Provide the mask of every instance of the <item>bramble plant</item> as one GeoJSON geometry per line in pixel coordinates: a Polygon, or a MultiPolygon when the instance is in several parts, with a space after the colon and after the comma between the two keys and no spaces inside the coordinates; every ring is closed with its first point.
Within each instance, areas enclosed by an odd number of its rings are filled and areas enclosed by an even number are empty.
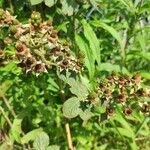
{"type": "Polygon", "coordinates": [[[149,83],[150,79],[149,56],[149,44],[150,38],[146,33],[150,33],[149,26],[149,11],[150,1],[113,0],[112,2],[100,0],[89,1],[81,0],[70,1],[66,0],[60,1],[32,0],[21,3],[10,1],[8,6],[2,1],[0,1],[1,7],[5,8],[9,7],[9,10],[0,9],[0,72],[1,76],[0,81],[0,150],[8,149],[13,150],[25,149],[29,150],[33,149],[38,150],[60,150],[66,149],[73,150],[77,149],[82,150],[129,149],[133,150],[140,149],[148,149],[150,145],[149,138],[150,133],[149,129],[150,125],[150,88],[149,83]],[[25,13],[24,7],[30,11],[25,13]]]}

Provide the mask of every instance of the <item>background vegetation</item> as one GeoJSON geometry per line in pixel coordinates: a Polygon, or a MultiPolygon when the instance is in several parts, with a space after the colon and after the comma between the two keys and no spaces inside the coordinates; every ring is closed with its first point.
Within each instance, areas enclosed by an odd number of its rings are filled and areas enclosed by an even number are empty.
{"type": "Polygon", "coordinates": [[[46,73],[38,73],[34,71],[27,72],[18,66],[20,59],[16,58],[16,38],[12,43],[8,43],[8,38],[13,38],[10,28],[11,24],[2,24],[2,15],[0,22],[0,150],[17,150],[22,149],[49,150],[68,149],[66,131],[69,123],[74,149],[79,150],[111,150],[115,149],[120,150],[135,149],[144,150],[148,150],[150,146],[150,99],[148,94],[143,96],[145,88],[149,89],[150,83],[150,0],[54,0],[0,0],[0,8],[7,10],[23,24],[27,24],[33,20],[32,12],[40,12],[43,21],[48,20],[52,20],[54,29],[58,31],[58,36],[59,40],[70,48],[70,55],[79,61],[80,71],[75,72],[66,68],[61,73],[60,68],[46,68],[46,73]],[[113,75],[113,86],[108,85],[111,90],[119,93],[120,87],[115,85],[120,85],[119,81],[123,78],[127,82],[126,75],[133,84],[128,86],[131,95],[133,88],[137,95],[131,103],[118,102],[117,98],[113,97],[112,103],[103,103],[103,98],[108,99],[109,93],[99,89],[99,85],[107,85],[109,75],[113,75]],[[130,106],[132,113],[125,111],[126,106],[130,106]],[[144,103],[144,108],[139,105],[144,103]],[[2,55],[5,51],[5,57],[2,55]],[[140,112],[142,108],[144,113],[140,112]],[[138,71],[139,76],[136,77],[138,71]],[[109,108],[113,108],[112,112],[109,108]],[[140,75],[142,79],[141,83],[140,75]]]}

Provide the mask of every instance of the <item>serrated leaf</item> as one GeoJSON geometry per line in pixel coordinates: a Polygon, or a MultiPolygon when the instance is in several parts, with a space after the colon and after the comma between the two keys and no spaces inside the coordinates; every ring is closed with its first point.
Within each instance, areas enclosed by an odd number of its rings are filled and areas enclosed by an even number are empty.
{"type": "Polygon", "coordinates": [[[0,84],[0,97],[2,97],[7,91],[11,86],[12,85],[12,81],[10,80],[8,80],[3,83],[2,84],[1,86],[0,84]]]}
{"type": "Polygon", "coordinates": [[[79,114],[80,118],[84,121],[88,121],[92,116],[92,112],[88,109],[84,110],[85,111],[81,110],[79,114]]]}
{"type": "Polygon", "coordinates": [[[21,139],[21,143],[24,144],[29,142],[30,141],[36,140],[35,139],[37,136],[38,135],[44,130],[41,128],[37,128],[39,129],[35,129],[31,131],[24,135],[21,139]]]}
{"type": "Polygon", "coordinates": [[[80,82],[75,80],[76,79],[70,78],[68,79],[68,83],[71,87],[70,90],[72,94],[75,94],[78,98],[80,100],[85,100],[88,94],[88,90],[87,87],[80,82]]]}
{"type": "Polygon", "coordinates": [[[49,142],[49,136],[44,132],[41,133],[36,137],[34,141],[33,146],[36,150],[46,150],[47,146],[48,148],[49,142]]]}
{"type": "Polygon", "coordinates": [[[96,27],[100,27],[107,31],[117,40],[120,45],[121,49],[123,46],[123,40],[121,36],[118,32],[117,30],[103,22],[93,21],[92,24],[96,27]]]}
{"type": "Polygon", "coordinates": [[[73,118],[77,116],[78,116],[78,115],[80,112],[80,107],[79,109],[80,103],[80,102],[78,98],[77,97],[73,97],[65,101],[65,103],[63,105],[63,113],[66,118],[73,118]]]}
{"type": "Polygon", "coordinates": [[[31,4],[31,5],[35,5],[39,4],[44,0],[30,0],[31,4]]]}
{"type": "Polygon", "coordinates": [[[73,13],[77,7],[77,3],[73,0],[61,0],[62,7],[62,11],[64,14],[69,16],[73,15],[73,13]]]}
{"type": "Polygon", "coordinates": [[[85,53],[85,66],[87,67],[89,74],[90,79],[92,79],[94,77],[95,71],[95,60],[93,56],[93,54],[87,40],[83,37],[80,36],[76,34],[75,37],[76,42],[80,49],[81,50],[85,53]]]}
{"type": "Polygon", "coordinates": [[[121,72],[127,74],[129,74],[129,71],[124,67],[121,68],[119,65],[108,63],[101,63],[101,65],[99,69],[100,70],[104,70],[110,72],[114,71],[117,72],[121,72]]]}
{"type": "Polygon", "coordinates": [[[55,4],[56,4],[57,0],[44,0],[46,6],[51,7],[55,4]]]}
{"type": "Polygon", "coordinates": [[[52,145],[48,146],[46,150],[60,150],[60,146],[56,145],[52,145]]]}
{"type": "Polygon", "coordinates": [[[90,23],[88,23],[84,20],[82,20],[82,22],[84,30],[84,34],[89,43],[91,49],[92,55],[93,55],[95,60],[98,64],[99,66],[100,64],[100,60],[101,62],[100,55],[100,44],[98,38],[97,38],[95,33],[94,32],[92,28],[89,24],[90,23]]]}

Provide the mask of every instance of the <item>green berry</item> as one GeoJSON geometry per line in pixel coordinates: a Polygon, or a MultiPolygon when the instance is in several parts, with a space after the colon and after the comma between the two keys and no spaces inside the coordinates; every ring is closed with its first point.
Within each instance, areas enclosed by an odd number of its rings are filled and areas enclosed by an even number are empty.
{"type": "Polygon", "coordinates": [[[9,26],[11,27],[9,28],[11,33],[14,34],[18,31],[17,30],[16,26],[12,25],[13,26],[9,26]]]}
{"type": "Polygon", "coordinates": [[[0,19],[4,19],[5,18],[4,14],[5,14],[3,9],[0,9],[0,19]]]}
{"type": "Polygon", "coordinates": [[[13,25],[18,25],[19,23],[20,22],[16,19],[14,20],[13,21],[13,25]]]}

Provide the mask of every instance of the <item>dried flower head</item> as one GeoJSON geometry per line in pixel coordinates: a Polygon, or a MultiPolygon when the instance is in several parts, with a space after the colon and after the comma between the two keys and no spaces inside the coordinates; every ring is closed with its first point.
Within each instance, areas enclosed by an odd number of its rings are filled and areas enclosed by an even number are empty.
{"type": "Polygon", "coordinates": [[[125,108],[123,111],[124,114],[128,116],[132,114],[132,109],[128,107],[129,108],[125,108]]]}
{"type": "Polygon", "coordinates": [[[115,113],[115,109],[112,107],[107,107],[106,110],[106,114],[109,116],[113,116],[115,113]]]}

